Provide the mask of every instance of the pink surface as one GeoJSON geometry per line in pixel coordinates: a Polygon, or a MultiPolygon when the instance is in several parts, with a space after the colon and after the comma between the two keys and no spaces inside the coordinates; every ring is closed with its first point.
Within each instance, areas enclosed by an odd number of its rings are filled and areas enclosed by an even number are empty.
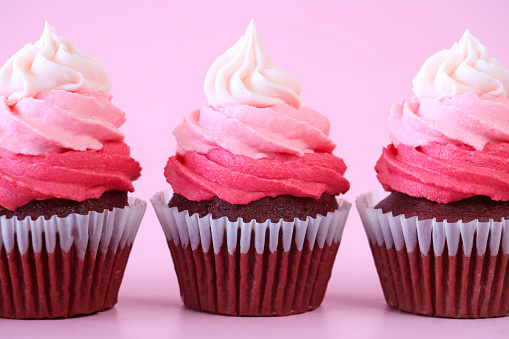
{"type": "MultiPolygon", "coordinates": [[[[381,188],[373,168],[384,146],[389,143],[387,121],[391,106],[402,98],[411,96],[412,79],[427,58],[438,50],[450,47],[467,28],[488,48],[490,55],[509,68],[509,47],[505,36],[509,29],[509,3],[503,0],[488,0],[480,2],[454,0],[448,1],[335,1],[307,2],[262,0],[247,4],[230,0],[173,2],[80,1],[76,2],[50,0],[43,3],[20,0],[4,2],[0,16],[1,64],[26,43],[36,41],[40,36],[46,19],[64,37],[102,62],[112,78],[112,102],[127,113],[127,122],[121,127],[134,158],[142,163],[142,177],[134,183],[137,196],[147,200],[157,191],[168,188],[163,172],[166,161],[175,152],[176,143],[171,131],[192,111],[208,103],[203,88],[204,77],[213,60],[233,44],[244,31],[250,19],[255,18],[258,31],[272,60],[296,78],[302,85],[302,106],[310,106],[331,119],[331,138],[338,145],[334,153],[344,159],[348,167],[345,177],[351,182],[351,189],[344,197],[352,202],[361,193],[381,188]]],[[[469,338],[507,336],[509,318],[470,321],[429,318],[392,311],[385,304],[368,243],[356,210],[351,210],[325,300],[318,310],[305,314],[282,318],[232,318],[194,312],[182,306],[167,244],[154,212],[149,205],[133,248],[117,306],[113,309],[93,316],[53,321],[16,321],[0,319],[3,336],[57,338],[97,336],[130,338],[141,337],[232,337],[295,336],[381,338],[429,337],[437,334],[469,338]]]]}

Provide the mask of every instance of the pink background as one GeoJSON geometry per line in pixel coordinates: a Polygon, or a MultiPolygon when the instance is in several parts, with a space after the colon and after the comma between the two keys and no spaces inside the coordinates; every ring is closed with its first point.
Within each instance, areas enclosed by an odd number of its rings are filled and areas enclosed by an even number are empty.
{"type": "MultiPolygon", "coordinates": [[[[302,102],[328,116],[332,124],[331,138],[339,145],[334,153],[344,158],[348,166],[346,175],[353,187],[344,197],[352,202],[361,193],[380,188],[373,167],[388,139],[387,119],[391,105],[411,93],[411,81],[426,58],[458,41],[467,27],[486,46],[491,55],[509,67],[508,20],[509,4],[508,0],[344,1],[287,1],[259,0],[246,4],[240,1],[217,0],[213,1],[103,1],[48,1],[4,0],[0,14],[0,65],[27,43],[35,41],[41,36],[45,19],[64,37],[102,62],[113,80],[113,102],[126,112],[128,120],[122,129],[134,156],[143,166],[142,178],[135,183],[135,195],[148,201],[154,192],[170,188],[163,178],[163,166],[176,147],[171,131],[192,110],[207,103],[203,88],[204,77],[213,60],[234,44],[244,32],[250,19],[255,18],[257,29],[273,61],[298,79],[303,88],[302,102]]],[[[389,309],[385,304],[365,235],[355,207],[351,210],[326,298],[320,309],[306,314],[282,318],[232,318],[195,312],[185,308],[179,298],[177,283],[164,237],[153,210],[149,205],[132,252],[117,306],[111,310],[91,316],[57,321],[16,321],[0,319],[1,337],[14,333],[19,337],[88,337],[92,335],[108,337],[229,337],[355,337],[369,338],[428,337],[435,334],[469,337],[507,335],[509,318],[472,321],[431,318],[411,315],[389,309]]]]}

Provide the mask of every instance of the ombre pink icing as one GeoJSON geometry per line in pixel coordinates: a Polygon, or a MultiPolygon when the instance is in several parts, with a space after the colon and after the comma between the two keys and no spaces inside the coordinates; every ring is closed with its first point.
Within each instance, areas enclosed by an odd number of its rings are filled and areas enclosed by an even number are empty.
{"type": "Polygon", "coordinates": [[[270,159],[255,159],[240,155],[235,155],[221,148],[215,148],[204,155],[193,151],[171,157],[166,165],[165,174],[168,182],[172,185],[174,192],[184,195],[188,199],[197,201],[210,200],[215,196],[234,204],[246,204],[267,196],[290,195],[294,196],[319,198],[324,192],[332,195],[344,193],[349,189],[349,182],[343,177],[346,167],[343,160],[329,153],[310,153],[300,156],[285,154],[278,154],[270,159]]]}
{"type": "Polygon", "coordinates": [[[195,201],[211,200],[215,196],[234,204],[245,204],[269,196],[287,195],[318,198],[324,193],[335,195],[346,192],[349,188],[349,183],[343,176],[346,169],[343,160],[332,154],[335,145],[328,136],[330,125],[327,118],[308,107],[297,108],[287,105],[280,105],[261,108],[245,105],[231,104],[215,108],[207,106],[193,112],[174,131],[179,147],[177,155],[170,158],[165,169],[165,176],[175,192],[195,201]]]}
{"type": "Polygon", "coordinates": [[[232,204],[246,204],[265,197],[275,197],[279,195],[319,198],[324,194],[335,195],[347,192],[350,183],[343,177],[346,167],[343,160],[332,154],[335,145],[329,137],[330,125],[328,118],[308,107],[300,107],[300,86],[294,78],[272,63],[257,32],[252,20],[245,34],[232,48],[216,60],[210,68],[205,80],[205,92],[209,101],[208,105],[192,112],[174,131],[177,142],[177,154],[169,159],[165,169],[165,176],[175,192],[193,201],[210,200],[217,197],[232,204]]]}
{"type": "Polygon", "coordinates": [[[392,144],[385,149],[375,168],[380,182],[386,190],[402,192],[415,197],[421,197],[441,203],[447,203],[478,195],[487,196],[494,200],[509,201],[509,103],[507,87],[509,83],[509,72],[496,59],[490,58],[484,46],[467,30],[460,41],[449,50],[441,51],[427,60],[413,81],[416,97],[404,100],[393,106],[389,120],[392,144]]]}
{"type": "Polygon", "coordinates": [[[80,202],[89,199],[96,199],[109,190],[133,191],[132,181],[140,176],[141,167],[129,154],[129,148],[124,142],[124,136],[118,129],[125,121],[125,113],[111,103],[111,95],[107,93],[111,86],[111,81],[103,66],[96,60],[56,34],[55,30],[46,23],[43,35],[34,45],[29,44],[12,56],[0,70],[0,206],[13,210],[32,201],[56,198],[72,200],[80,202]]]}
{"type": "Polygon", "coordinates": [[[33,200],[41,200],[55,198],[83,201],[87,199],[97,199],[105,192],[110,190],[129,191],[135,191],[131,182],[139,177],[141,169],[139,163],[129,156],[129,147],[123,142],[107,142],[100,150],[70,151],[60,153],[52,151],[45,155],[31,155],[15,154],[5,155],[0,158],[0,205],[8,209],[13,210],[33,200]]]}

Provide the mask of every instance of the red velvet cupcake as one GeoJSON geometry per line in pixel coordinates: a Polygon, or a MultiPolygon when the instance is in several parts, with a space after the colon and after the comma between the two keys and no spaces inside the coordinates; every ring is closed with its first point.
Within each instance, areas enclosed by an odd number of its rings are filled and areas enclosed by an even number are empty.
{"type": "Polygon", "coordinates": [[[300,313],[317,308],[323,300],[350,206],[348,202],[335,198],[349,189],[349,182],[342,176],[347,168],[341,159],[332,154],[335,145],[328,137],[330,127],[328,119],[310,108],[300,106],[300,86],[294,79],[271,62],[251,22],[244,36],[212,65],[204,82],[209,105],[193,112],[174,131],[178,144],[177,155],[170,157],[164,173],[174,191],[155,194],[152,201],[168,241],[180,287],[181,296],[185,305],[198,310],[227,315],[276,316],[300,313]]]}
{"type": "Polygon", "coordinates": [[[443,50],[427,60],[413,81],[415,97],[403,101],[393,107],[389,121],[392,144],[386,147],[375,168],[380,182],[390,194],[365,194],[356,200],[370,244],[386,300],[390,306],[404,311],[431,316],[458,318],[478,318],[507,316],[509,312],[509,287],[508,270],[509,246],[509,109],[509,72],[496,59],[490,58],[484,46],[467,30],[460,41],[449,50],[443,50]]]}
{"type": "Polygon", "coordinates": [[[140,164],[130,157],[130,151],[119,128],[125,120],[125,114],[111,103],[111,97],[108,93],[111,83],[107,73],[99,62],[59,36],[47,23],[43,35],[35,44],[29,44],[12,56],[0,70],[0,221],[0,317],[21,319],[30,318],[64,318],[80,314],[89,314],[113,307],[117,301],[119,289],[132,245],[146,207],[146,202],[126,196],[133,190],[132,181],[140,177],[140,164]]]}

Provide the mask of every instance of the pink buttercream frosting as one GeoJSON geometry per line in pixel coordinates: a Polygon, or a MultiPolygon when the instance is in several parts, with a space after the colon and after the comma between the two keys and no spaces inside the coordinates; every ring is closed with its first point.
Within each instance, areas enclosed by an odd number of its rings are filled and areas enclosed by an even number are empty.
{"type": "Polygon", "coordinates": [[[132,181],[139,177],[141,169],[139,163],[129,156],[129,148],[124,142],[124,136],[118,129],[125,121],[125,113],[111,103],[111,95],[107,93],[111,85],[110,79],[102,65],[92,57],[76,48],[68,41],[58,36],[55,31],[46,24],[43,35],[34,45],[29,44],[10,58],[0,70],[0,206],[13,210],[33,200],[42,200],[56,198],[80,201],[98,198],[108,190],[133,191],[132,181]]]}
{"type": "Polygon", "coordinates": [[[392,143],[397,147],[401,144],[411,145],[415,147],[433,142],[442,143],[464,144],[469,145],[481,151],[487,143],[500,143],[509,142],[509,98],[502,96],[496,96],[485,94],[480,96],[470,93],[466,93],[440,99],[424,98],[419,99],[415,97],[401,102],[393,106],[389,120],[389,126],[392,143]]]}
{"type": "Polygon", "coordinates": [[[188,199],[197,201],[210,200],[215,196],[234,204],[246,204],[267,196],[290,195],[302,197],[312,197],[318,199],[323,193],[332,194],[345,193],[349,188],[349,182],[343,177],[346,167],[343,160],[329,153],[309,153],[303,156],[299,156],[281,153],[270,159],[255,159],[240,155],[235,155],[221,148],[216,148],[205,154],[201,154],[193,151],[171,157],[165,169],[165,176],[175,192],[183,195],[188,199]]]}
{"type": "Polygon", "coordinates": [[[483,150],[479,151],[468,145],[460,145],[432,143],[418,147],[401,144],[396,148],[392,144],[385,148],[375,168],[378,174],[378,178],[386,190],[393,190],[417,197],[421,197],[441,203],[446,203],[459,200],[478,195],[487,196],[494,200],[509,201],[509,144],[505,143],[495,144],[486,144],[483,150]]]}
{"type": "Polygon", "coordinates": [[[245,105],[232,104],[215,108],[208,106],[192,112],[174,132],[178,142],[178,154],[170,158],[165,169],[165,176],[175,192],[195,201],[209,200],[216,196],[233,204],[244,204],[269,196],[288,195],[318,198],[324,193],[335,194],[345,193],[349,188],[349,183],[343,176],[346,169],[343,160],[332,154],[335,145],[328,137],[330,127],[328,119],[308,107],[298,109],[288,105],[259,108],[245,105]]]}
{"type": "Polygon", "coordinates": [[[52,151],[44,155],[9,154],[0,158],[0,205],[8,209],[13,210],[33,200],[41,200],[53,198],[67,199],[77,201],[99,198],[104,192],[112,190],[127,191],[134,191],[132,181],[140,177],[140,164],[129,156],[129,148],[124,142],[108,142],[100,150],[74,151],[67,151],[62,153],[52,151]]]}
{"type": "Polygon", "coordinates": [[[205,82],[205,91],[210,104],[192,112],[174,132],[178,144],[177,155],[170,158],[165,168],[165,176],[175,192],[195,201],[211,200],[216,196],[233,204],[246,204],[264,197],[274,197],[281,195],[318,198],[324,193],[335,195],[347,192],[350,183],[343,177],[346,167],[343,160],[332,154],[335,145],[329,137],[330,125],[328,118],[308,107],[300,107],[300,86],[296,80],[272,63],[251,21],[244,37],[233,47],[215,61],[207,74],[205,82]]]}
{"type": "Polygon", "coordinates": [[[447,203],[478,195],[487,196],[494,200],[509,201],[509,116],[509,101],[507,88],[509,84],[509,73],[496,59],[490,58],[484,46],[467,30],[460,41],[449,50],[441,51],[427,60],[413,81],[416,97],[404,100],[393,106],[389,120],[389,125],[392,144],[385,148],[375,168],[380,181],[386,190],[393,190],[417,197],[422,197],[441,203],[447,203]]]}
{"type": "Polygon", "coordinates": [[[220,147],[234,154],[255,158],[273,158],[277,153],[292,154],[302,157],[305,153],[322,152],[331,152],[336,146],[328,136],[330,125],[327,118],[308,107],[298,109],[288,105],[282,105],[260,108],[246,105],[230,104],[216,108],[206,106],[191,113],[174,131],[179,147],[178,151],[183,154],[188,151],[196,151],[203,154],[210,152],[214,148],[220,147]]]}
{"type": "Polygon", "coordinates": [[[5,150],[16,153],[36,155],[43,155],[51,151],[77,150],[82,151],[89,149],[97,150],[101,149],[104,143],[110,141],[122,141],[124,136],[118,129],[125,121],[125,113],[111,103],[111,96],[107,93],[87,91],[70,92],[59,90],[38,93],[35,97],[22,98],[13,106],[8,106],[5,97],[0,97],[0,151],[5,150]]]}

